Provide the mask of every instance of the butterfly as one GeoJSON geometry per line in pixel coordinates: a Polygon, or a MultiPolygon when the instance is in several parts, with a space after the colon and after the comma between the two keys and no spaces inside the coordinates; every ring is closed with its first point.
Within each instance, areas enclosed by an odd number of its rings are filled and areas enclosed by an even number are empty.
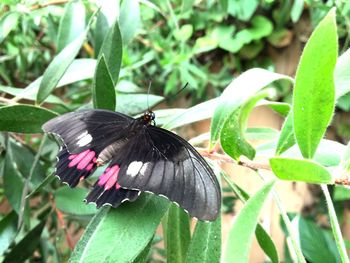
{"type": "Polygon", "coordinates": [[[56,173],[60,180],[72,187],[88,177],[100,166],[107,166],[96,182],[86,198],[86,203],[95,203],[98,208],[104,205],[110,205],[117,208],[124,201],[135,201],[142,192],[150,192],[167,198],[181,207],[192,216],[200,220],[211,221],[215,220],[220,212],[221,198],[220,186],[215,175],[210,167],[199,153],[185,140],[179,136],[167,130],[155,126],[155,114],[149,110],[140,117],[136,119],[118,112],[94,109],[67,113],[50,120],[42,126],[43,131],[55,135],[61,139],[63,144],[57,156],[56,173]]]}

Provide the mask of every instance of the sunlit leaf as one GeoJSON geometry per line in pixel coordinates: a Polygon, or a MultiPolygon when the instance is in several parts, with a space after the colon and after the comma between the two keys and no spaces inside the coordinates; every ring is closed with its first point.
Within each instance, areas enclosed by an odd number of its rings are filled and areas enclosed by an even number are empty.
{"type": "Polygon", "coordinates": [[[332,9],[326,17],[321,21],[312,34],[305,47],[297,70],[293,101],[294,131],[297,142],[302,153],[305,158],[312,158],[316,151],[318,145],[324,134],[333,114],[335,98],[335,94],[333,73],[336,63],[338,47],[337,36],[337,30],[335,18],[335,9],[332,9]]]}

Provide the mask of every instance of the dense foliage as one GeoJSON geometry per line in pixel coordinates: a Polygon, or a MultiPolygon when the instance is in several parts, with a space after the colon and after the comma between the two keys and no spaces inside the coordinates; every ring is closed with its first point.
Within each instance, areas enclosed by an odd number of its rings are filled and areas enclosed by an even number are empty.
{"type": "MultiPolygon", "coordinates": [[[[344,200],[350,199],[350,191],[342,185],[349,185],[349,146],[323,138],[337,111],[350,109],[350,78],[349,23],[350,1],[279,1],[228,1],[160,1],[137,0],[65,1],[27,1],[5,0],[0,5],[0,178],[0,255],[3,262],[21,262],[25,260],[49,262],[158,262],[247,262],[254,234],[270,262],[279,262],[283,257],[285,262],[349,262],[337,215],[342,215],[344,200]],[[222,184],[223,195],[222,216],[236,214],[226,242],[222,245],[220,216],[215,222],[194,222],[183,210],[165,199],[151,194],[143,194],[136,202],[124,204],[117,209],[103,208],[99,210],[82,202],[91,184],[102,172],[98,169],[91,178],[74,189],[62,185],[53,174],[59,145],[50,137],[42,134],[41,125],[55,116],[82,108],[94,108],[115,110],[134,116],[160,104],[163,109],[155,110],[157,125],[172,130],[202,120],[210,119],[210,131],[190,140],[207,159],[222,184]],[[287,214],[275,188],[276,181],[284,180],[304,182],[321,189],[320,201],[309,214],[287,214]],[[270,233],[259,223],[259,214],[271,194],[278,207],[287,244],[284,251],[278,251],[270,233]],[[247,128],[247,121],[253,109],[262,104],[284,117],[284,123],[280,131],[264,127],[247,128]],[[250,196],[222,167],[223,162],[244,166],[256,173],[254,180],[261,182],[260,190],[250,196]],[[294,47],[298,50],[292,54],[297,60],[294,68],[283,71],[279,65],[281,58],[277,54],[294,47]],[[277,179],[269,180],[261,170],[271,170],[277,179]],[[320,226],[316,214],[327,217],[327,225],[320,226]],[[244,202],[243,208],[238,211],[234,204],[244,202]],[[257,146],[251,142],[257,139],[265,142],[257,146]],[[147,87],[152,80],[151,94],[147,94],[147,87]],[[189,87],[177,94],[187,82],[189,87]],[[263,164],[258,162],[261,158],[267,161],[263,164]],[[189,228],[192,221],[195,225],[194,229],[189,228]]],[[[343,125],[340,130],[335,121],[336,134],[346,140],[348,127],[343,125]]]]}

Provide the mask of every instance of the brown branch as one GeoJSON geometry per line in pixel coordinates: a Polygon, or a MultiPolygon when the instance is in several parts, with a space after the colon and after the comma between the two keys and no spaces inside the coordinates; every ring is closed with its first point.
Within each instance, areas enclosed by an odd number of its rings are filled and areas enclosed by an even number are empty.
{"type": "Polygon", "coordinates": [[[55,209],[54,207],[57,216],[60,227],[62,228],[65,234],[66,240],[68,245],[71,251],[72,250],[74,249],[74,244],[70,235],[68,231],[63,217],[63,213],[55,207],[55,209]]]}
{"type": "Polygon", "coordinates": [[[347,186],[350,186],[350,178],[346,177],[343,177],[335,179],[335,184],[347,186]]]}
{"type": "Polygon", "coordinates": [[[217,160],[228,163],[233,163],[239,165],[255,170],[263,169],[264,170],[270,170],[271,172],[271,167],[267,164],[254,162],[249,160],[241,160],[237,162],[230,157],[226,155],[217,153],[215,152],[209,153],[206,149],[202,148],[196,148],[196,149],[202,156],[207,157],[213,160],[217,160]]]}
{"type": "Polygon", "coordinates": [[[9,99],[2,97],[0,97],[0,103],[4,103],[8,105],[14,105],[19,104],[11,99],[9,99]]]}
{"type": "Polygon", "coordinates": [[[48,3],[38,4],[34,5],[29,8],[30,10],[31,11],[39,9],[44,8],[51,5],[59,5],[64,4],[70,1],[71,0],[53,0],[55,1],[46,2],[48,3]]]}

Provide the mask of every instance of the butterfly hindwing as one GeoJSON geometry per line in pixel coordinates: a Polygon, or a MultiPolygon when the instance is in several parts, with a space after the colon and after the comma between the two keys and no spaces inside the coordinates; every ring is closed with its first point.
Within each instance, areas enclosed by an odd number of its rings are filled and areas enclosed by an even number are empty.
{"type": "Polygon", "coordinates": [[[166,197],[188,211],[190,215],[202,220],[214,220],[217,216],[220,210],[221,194],[219,185],[215,175],[205,161],[193,147],[180,137],[166,130],[152,126],[144,126],[138,136],[129,142],[121,157],[117,155],[116,159],[120,159],[121,164],[118,181],[121,186],[128,189],[136,189],[142,191],[149,191],[166,197]]]}

